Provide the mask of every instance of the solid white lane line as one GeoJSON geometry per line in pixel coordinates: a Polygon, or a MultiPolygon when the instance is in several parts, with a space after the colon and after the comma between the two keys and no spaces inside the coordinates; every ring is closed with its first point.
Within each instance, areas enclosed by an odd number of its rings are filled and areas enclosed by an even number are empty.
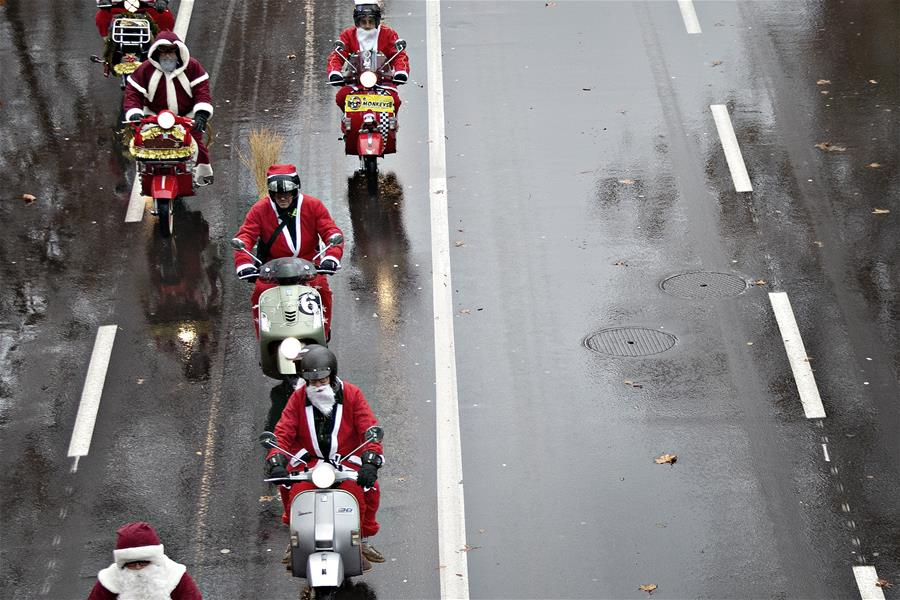
{"type": "Polygon", "coordinates": [[[99,327],[89,365],[72,435],[68,452],[68,457],[76,457],[87,456],[97,415],[109,361],[118,325],[106,325],[99,327]]]}
{"type": "Polygon", "coordinates": [[[885,598],[882,588],[878,587],[875,583],[879,580],[876,570],[874,566],[854,566],[853,571],[860,594],[861,600],[884,600],[885,598]]]}
{"type": "Polygon", "coordinates": [[[469,599],[465,517],[454,337],[447,190],[443,83],[439,0],[428,0],[426,7],[428,76],[430,195],[431,219],[436,388],[436,417],[439,569],[442,599],[465,600],[469,599]]]}
{"type": "Polygon", "coordinates": [[[145,210],[145,198],[141,193],[141,183],[140,176],[136,175],[132,190],[128,207],[125,218],[125,223],[139,222],[142,220],[145,210]]]}
{"type": "Polygon", "coordinates": [[[830,458],[827,446],[827,444],[823,443],[822,446],[825,461],[830,463],[830,458]]]}
{"type": "Polygon", "coordinates": [[[802,339],[787,294],[783,292],[774,292],[769,294],[770,301],[778,324],[806,417],[811,418],[825,418],[825,412],[821,399],[802,339]]]}
{"type": "Polygon", "coordinates": [[[692,0],[678,0],[679,8],[688,34],[698,34],[702,33],[700,25],[692,0]]]}
{"type": "Polygon", "coordinates": [[[179,4],[178,11],[174,28],[174,32],[182,41],[186,41],[186,36],[190,21],[194,4],[194,0],[181,0],[179,4]]]}
{"type": "MultiPolygon", "coordinates": [[[[140,177],[136,175],[131,194],[125,218],[125,223],[141,222],[145,211],[146,198],[141,195],[141,188],[140,177]]],[[[180,0],[174,28],[174,32],[182,41],[186,41],[186,36],[190,21],[194,5],[194,0],[180,0]]]]}
{"type": "Polygon", "coordinates": [[[711,109],[734,184],[735,190],[739,192],[752,192],[752,186],[743,160],[741,151],[736,138],[726,105],[709,105],[711,109]]]}

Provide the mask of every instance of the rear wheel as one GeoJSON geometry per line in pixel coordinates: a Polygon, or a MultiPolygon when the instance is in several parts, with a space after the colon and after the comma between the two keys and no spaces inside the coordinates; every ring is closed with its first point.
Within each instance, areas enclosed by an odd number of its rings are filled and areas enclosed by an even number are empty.
{"type": "Polygon", "coordinates": [[[364,169],[367,182],[367,186],[369,194],[377,194],[378,190],[378,171],[377,156],[364,156],[364,169]]]}
{"type": "Polygon", "coordinates": [[[174,203],[168,199],[157,199],[158,227],[161,237],[167,238],[172,236],[174,228],[174,203]]]}

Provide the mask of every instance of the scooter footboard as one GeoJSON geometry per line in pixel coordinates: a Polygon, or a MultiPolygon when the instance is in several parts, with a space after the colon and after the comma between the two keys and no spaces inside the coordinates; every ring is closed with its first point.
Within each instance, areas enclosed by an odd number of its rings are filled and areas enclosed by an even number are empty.
{"type": "Polygon", "coordinates": [[[339,489],[304,491],[297,495],[292,502],[290,511],[291,557],[292,574],[296,577],[306,577],[312,587],[340,585],[344,578],[362,575],[362,565],[360,539],[360,512],[355,496],[349,492],[339,489]],[[341,578],[335,583],[316,583],[317,579],[329,580],[339,572],[341,578]],[[339,562],[339,567],[335,567],[331,559],[315,555],[329,555],[339,562]]]}

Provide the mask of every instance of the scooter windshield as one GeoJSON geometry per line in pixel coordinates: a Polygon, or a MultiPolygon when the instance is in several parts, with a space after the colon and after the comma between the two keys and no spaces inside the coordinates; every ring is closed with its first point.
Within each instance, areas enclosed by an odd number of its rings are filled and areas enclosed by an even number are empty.
{"type": "Polygon", "coordinates": [[[304,259],[293,257],[285,257],[271,260],[264,264],[260,270],[259,279],[266,283],[275,283],[281,285],[289,285],[299,283],[308,280],[316,276],[317,271],[315,265],[311,262],[304,259]]]}

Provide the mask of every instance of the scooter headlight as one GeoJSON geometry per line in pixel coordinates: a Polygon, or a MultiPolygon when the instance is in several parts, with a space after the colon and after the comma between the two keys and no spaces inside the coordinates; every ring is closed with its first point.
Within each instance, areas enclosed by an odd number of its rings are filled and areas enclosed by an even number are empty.
{"type": "Polygon", "coordinates": [[[279,347],[279,351],[286,360],[294,361],[299,356],[303,346],[301,342],[296,338],[292,337],[288,337],[282,341],[279,347]]]}
{"type": "Polygon", "coordinates": [[[377,84],[378,78],[375,72],[371,71],[366,71],[361,74],[359,79],[360,83],[363,87],[368,89],[373,87],[377,84]]]}
{"type": "Polygon", "coordinates": [[[157,118],[157,124],[163,129],[168,130],[174,127],[176,121],[175,116],[172,112],[168,111],[162,111],[157,118]]]}
{"type": "Polygon", "coordinates": [[[330,488],[335,483],[336,477],[336,473],[333,467],[329,463],[322,461],[312,471],[312,482],[317,488],[324,489],[330,488]]]}

